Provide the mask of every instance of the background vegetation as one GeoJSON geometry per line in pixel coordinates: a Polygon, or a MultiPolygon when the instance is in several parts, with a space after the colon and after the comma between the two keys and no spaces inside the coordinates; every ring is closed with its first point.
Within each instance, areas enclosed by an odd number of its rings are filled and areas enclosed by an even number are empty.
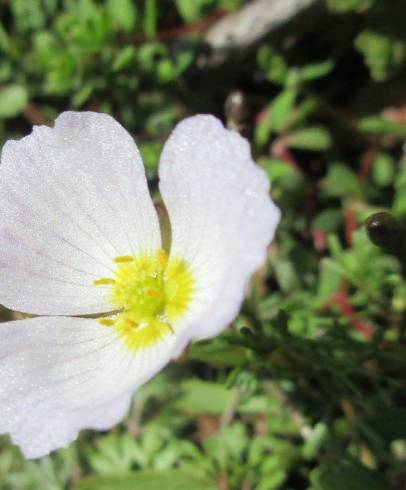
{"type": "Polygon", "coordinates": [[[1,0],[0,5],[0,140],[30,133],[31,125],[50,122],[66,108],[111,112],[135,137],[145,158],[151,188],[156,190],[158,156],[168,133],[182,116],[210,111],[250,138],[257,161],[266,169],[272,181],[272,194],[284,215],[266,265],[256,276],[241,315],[224,334],[213,340],[194,344],[181,360],[171,365],[138,392],[127,420],[107,434],[84,431],[76,443],[40,461],[24,461],[5,435],[0,440],[0,488],[5,489],[140,490],[406,490],[406,283],[403,270],[406,251],[402,217],[406,212],[406,35],[403,0],[327,0],[321,20],[305,29],[287,29],[279,36],[270,36],[244,53],[235,53],[222,64],[211,67],[203,34],[213,23],[245,5],[244,0],[1,0]],[[386,252],[369,241],[363,223],[369,215],[389,209],[398,222],[381,215],[373,224],[374,239],[386,252]]]}

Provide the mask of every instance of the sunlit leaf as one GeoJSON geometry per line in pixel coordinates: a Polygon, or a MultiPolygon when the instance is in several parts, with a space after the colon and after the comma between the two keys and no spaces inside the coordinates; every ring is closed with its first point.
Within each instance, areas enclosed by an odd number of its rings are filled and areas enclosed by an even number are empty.
{"type": "Polygon", "coordinates": [[[217,490],[217,486],[212,482],[193,476],[193,474],[180,470],[167,470],[163,471],[146,471],[129,473],[125,475],[105,477],[95,477],[83,480],[76,485],[74,490],[164,490],[217,490]]]}
{"type": "Polygon", "coordinates": [[[28,101],[28,96],[27,89],[20,85],[10,85],[0,90],[0,118],[6,118],[13,117],[21,113],[24,109],[28,101]]]}

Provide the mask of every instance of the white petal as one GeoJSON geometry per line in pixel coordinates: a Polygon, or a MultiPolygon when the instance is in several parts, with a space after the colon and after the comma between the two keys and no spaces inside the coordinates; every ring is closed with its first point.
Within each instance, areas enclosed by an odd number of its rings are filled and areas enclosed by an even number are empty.
{"type": "Polygon", "coordinates": [[[35,127],[32,134],[18,141],[8,141],[3,149],[0,171],[0,303],[10,308],[34,314],[62,314],[71,315],[94,313],[111,310],[107,288],[93,286],[93,281],[102,277],[111,277],[112,259],[117,256],[134,254],[140,251],[155,250],[160,246],[159,223],[148,191],[143,164],[137,148],[129,134],[108,115],[88,112],[83,113],[65,112],[56,120],[54,129],[43,126],[35,127]]]}
{"type": "Polygon", "coordinates": [[[213,337],[237,316],[250,276],[265,262],[267,246],[273,237],[281,214],[269,197],[269,183],[266,173],[252,161],[248,142],[234,131],[226,130],[219,120],[211,116],[200,115],[182,121],[175,129],[164,148],[160,164],[160,190],[169,215],[172,231],[171,256],[183,257],[190,265],[195,276],[196,292],[189,312],[177,327],[185,332],[186,339],[213,337]]]}
{"type": "Polygon", "coordinates": [[[176,337],[170,334],[151,347],[130,352],[112,328],[101,326],[96,320],[61,317],[49,317],[24,320],[0,324],[0,433],[10,433],[13,442],[20,446],[25,456],[29,458],[39,457],[66,445],[77,437],[78,431],[84,428],[107,429],[119,422],[126,413],[134,390],[149,379],[165,365],[173,355],[176,337]]]}

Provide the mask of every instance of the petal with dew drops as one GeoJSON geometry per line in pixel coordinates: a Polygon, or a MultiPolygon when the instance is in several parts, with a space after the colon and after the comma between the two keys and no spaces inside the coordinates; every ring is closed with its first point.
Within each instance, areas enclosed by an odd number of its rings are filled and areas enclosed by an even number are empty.
{"type": "Polygon", "coordinates": [[[44,126],[34,127],[32,134],[18,141],[8,141],[3,148],[0,171],[0,303],[9,308],[35,314],[73,315],[99,313],[111,310],[108,288],[94,286],[93,281],[103,277],[110,277],[114,268],[113,258],[158,249],[161,243],[158,219],[148,190],[143,164],[137,148],[130,135],[108,115],[89,112],[78,113],[66,112],[56,119],[54,129],[44,126]]]}
{"type": "Polygon", "coordinates": [[[199,115],[184,120],[176,127],[165,146],[161,158],[159,172],[161,193],[168,212],[172,230],[171,257],[180,257],[188,263],[195,278],[195,289],[188,313],[183,316],[176,328],[183,339],[183,345],[191,338],[207,338],[218,334],[238,314],[250,277],[265,261],[267,247],[273,238],[281,213],[269,197],[269,182],[266,173],[253,162],[248,142],[237,133],[224,128],[220,121],[212,116],[199,115]]]}
{"type": "Polygon", "coordinates": [[[9,433],[13,442],[19,445],[27,458],[40,457],[73,441],[81,429],[90,428],[105,430],[119,422],[128,410],[133,391],[157,373],[172,358],[175,348],[175,335],[169,335],[150,346],[135,351],[128,350],[122,338],[118,336],[115,330],[100,325],[96,320],[64,317],[40,317],[32,319],[16,321],[0,324],[0,433],[9,433]]]}

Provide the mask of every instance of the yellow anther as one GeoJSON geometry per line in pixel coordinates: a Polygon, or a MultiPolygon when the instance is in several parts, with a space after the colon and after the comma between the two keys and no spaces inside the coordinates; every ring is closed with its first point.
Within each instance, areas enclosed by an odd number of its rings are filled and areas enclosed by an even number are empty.
{"type": "Polygon", "coordinates": [[[101,278],[94,281],[93,282],[94,285],[111,285],[115,284],[116,281],[114,279],[110,278],[101,278]]]}
{"type": "Polygon", "coordinates": [[[133,256],[126,255],[124,256],[119,256],[115,258],[114,257],[114,262],[117,263],[122,263],[131,262],[135,259],[134,258],[133,256]]]}
{"type": "Polygon", "coordinates": [[[111,285],[111,311],[118,311],[115,315],[98,319],[100,324],[112,328],[124,341],[127,348],[132,351],[149,347],[159,341],[163,336],[175,333],[174,324],[188,310],[194,291],[194,277],[186,262],[180,258],[169,257],[164,250],[160,249],[141,253],[135,256],[118,256],[114,260],[118,267],[113,278],[101,278],[93,282],[97,285],[111,285]]]}
{"type": "Polygon", "coordinates": [[[115,320],[106,318],[101,318],[103,319],[99,319],[98,321],[101,325],[108,326],[113,326],[115,322],[115,320]]]}
{"type": "Polygon", "coordinates": [[[145,293],[149,296],[155,298],[160,298],[162,297],[162,293],[159,291],[154,289],[150,289],[145,293]]]}
{"type": "Polygon", "coordinates": [[[168,259],[167,253],[162,249],[159,249],[157,252],[158,261],[162,267],[166,266],[168,259]]]}

